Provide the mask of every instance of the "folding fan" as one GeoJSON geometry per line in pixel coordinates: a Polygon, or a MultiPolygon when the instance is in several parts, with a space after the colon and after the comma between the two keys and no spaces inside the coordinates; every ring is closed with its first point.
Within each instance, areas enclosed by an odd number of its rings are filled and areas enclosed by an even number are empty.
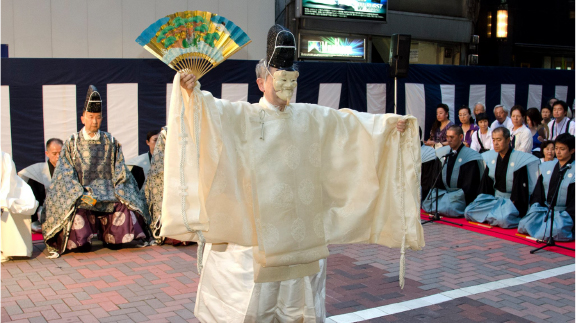
{"type": "Polygon", "coordinates": [[[143,31],[135,41],[176,71],[194,74],[198,79],[252,41],[242,29],[226,18],[213,13],[202,11],[185,11],[172,14],[158,20],[143,31]]]}

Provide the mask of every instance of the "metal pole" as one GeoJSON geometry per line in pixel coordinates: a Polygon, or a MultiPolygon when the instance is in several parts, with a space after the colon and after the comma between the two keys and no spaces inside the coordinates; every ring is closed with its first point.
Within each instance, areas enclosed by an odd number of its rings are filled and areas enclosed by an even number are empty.
{"type": "Polygon", "coordinates": [[[397,77],[395,77],[394,86],[394,114],[397,114],[397,77]]]}

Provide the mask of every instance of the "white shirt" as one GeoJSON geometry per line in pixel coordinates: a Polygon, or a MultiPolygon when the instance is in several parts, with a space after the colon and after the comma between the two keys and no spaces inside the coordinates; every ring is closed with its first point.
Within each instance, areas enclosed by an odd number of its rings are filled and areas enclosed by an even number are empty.
{"type": "Polygon", "coordinates": [[[565,133],[566,131],[566,127],[568,127],[568,132],[573,135],[574,135],[575,131],[575,125],[574,120],[570,120],[566,117],[564,117],[560,123],[556,122],[556,120],[551,120],[548,124],[549,131],[548,140],[555,140],[558,134],[565,133]]]}
{"type": "Polygon", "coordinates": [[[89,135],[84,126],[81,131],[82,135],[84,140],[99,140],[100,138],[100,130],[98,130],[96,134],[92,137],[89,135]]]}
{"type": "Polygon", "coordinates": [[[476,131],[472,134],[472,140],[470,148],[478,152],[479,152],[481,148],[480,143],[478,140],[478,135],[480,138],[480,140],[485,149],[489,150],[493,149],[492,136],[492,131],[489,127],[486,134],[482,134],[480,130],[476,131]]]}
{"type": "Polygon", "coordinates": [[[504,127],[509,128],[513,126],[513,124],[510,118],[508,117],[507,116],[505,120],[502,124],[497,120],[495,120],[490,127],[491,130],[493,130],[499,127],[504,127]]]}
{"type": "Polygon", "coordinates": [[[531,154],[533,145],[533,139],[532,134],[529,128],[524,125],[514,131],[512,125],[509,129],[511,133],[511,140],[515,140],[514,149],[520,151],[531,154]]]}

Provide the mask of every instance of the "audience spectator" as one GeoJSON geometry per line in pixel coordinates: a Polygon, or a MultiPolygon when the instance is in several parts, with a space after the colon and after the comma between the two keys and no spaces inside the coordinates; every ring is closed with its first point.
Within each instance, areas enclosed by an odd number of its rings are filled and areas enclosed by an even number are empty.
{"type": "Polygon", "coordinates": [[[492,123],[491,128],[493,130],[499,127],[504,127],[509,129],[512,125],[512,120],[508,117],[509,111],[510,110],[503,105],[501,104],[495,106],[493,111],[496,118],[496,120],[492,123]]]}
{"type": "Polygon", "coordinates": [[[491,225],[506,228],[516,228],[520,220],[527,212],[529,199],[538,174],[539,159],[532,155],[517,151],[510,148],[510,132],[507,128],[499,127],[492,132],[494,150],[482,154],[486,167],[483,173],[478,197],[465,209],[465,216],[467,220],[481,223],[487,222],[491,225]]]}
{"type": "Polygon", "coordinates": [[[437,182],[435,187],[439,191],[430,190],[428,196],[422,203],[422,207],[426,212],[431,213],[436,210],[436,195],[438,195],[438,212],[443,215],[449,217],[460,217],[464,216],[464,211],[467,205],[473,201],[478,195],[478,189],[484,168],[482,155],[473,150],[464,146],[463,141],[464,135],[462,129],[458,126],[452,125],[447,131],[448,146],[436,149],[436,156],[444,165],[442,172],[441,179],[437,182]],[[448,154],[452,151],[451,155],[448,154]]]}
{"type": "Polygon", "coordinates": [[[493,146],[492,143],[492,130],[487,126],[490,124],[486,113],[482,113],[477,116],[477,121],[479,129],[473,134],[472,138],[472,142],[470,148],[480,153],[484,153],[486,151],[491,150],[493,146]]]}
{"type": "Polygon", "coordinates": [[[552,236],[556,241],[569,241],[574,240],[574,228],[575,206],[574,195],[575,197],[574,184],[575,180],[574,157],[575,141],[574,136],[565,133],[558,136],[555,143],[556,148],[557,160],[544,163],[539,166],[540,173],[534,190],[530,200],[531,206],[526,215],[519,223],[518,232],[526,234],[539,239],[544,239],[550,236],[551,221],[554,221],[552,236]],[[562,177],[560,177],[560,169],[567,164],[571,164],[571,168],[566,170],[562,177]],[[553,213],[549,217],[548,207],[554,203],[555,202],[553,213]],[[557,194],[556,191],[559,183],[560,185],[557,194]]]}
{"type": "Polygon", "coordinates": [[[540,111],[542,119],[542,124],[546,125],[547,129],[548,128],[548,124],[552,119],[552,108],[547,105],[544,105],[540,111]]]}
{"type": "Polygon", "coordinates": [[[472,118],[470,110],[466,105],[462,105],[458,111],[458,116],[461,123],[460,127],[461,127],[464,134],[463,138],[463,142],[466,147],[470,147],[472,140],[473,133],[479,129],[474,123],[474,119],[472,118]]]}
{"type": "Polygon", "coordinates": [[[532,153],[532,149],[533,145],[532,135],[530,129],[524,125],[524,120],[526,113],[523,107],[519,105],[515,105],[511,110],[511,118],[513,126],[508,129],[511,131],[511,144],[513,149],[527,153],[532,153]]]}
{"type": "Polygon", "coordinates": [[[574,121],[568,118],[567,119],[568,106],[564,101],[558,100],[553,103],[553,115],[555,119],[548,124],[549,132],[548,140],[555,140],[558,135],[564,133],[569,133],[574,135],[574,121]]]}
{"type": "Polygon", "coordinates": [[[425,144],[436,148],[447,145],[446,134],[447,130],[450,126],[454,125],[449,119],[449,107],[445,104],[442,103],[437,105],[437,113],[436,115],[437,119],[432,126],[429,140],[425,144]]]}
{"type": "Polygon", "coordinates": [[[553,161],[555,158],[555,146],[554,141],[552,141],[544,140],[541,145],[541,147],[542,153],[544,157],[540,159],[542,163],[550,161],[553,161]]]}
{"type": "Polygon", "coordinates": [[[31,188],[39,205],[35,212],[31,217],[32,222],[31,227],[32,231],[36,233],[41,233],[43,220],[40,216],[42,213],[46,196],[46,192],[51,185],[52,177],[62,149],[63,144],[62,140],[55,138],[50,138],[46,143],[46,149],[45,154],[48,160],[42,163],[37,163],[21,170],[18,174],[31,188]]]}
{"type": "MultiPolygon", "coordinates": [[[[486,113],[485,105],[483,103],[479,102],[477,102],[474,106],[474,118],[476,122],[478,121],[478,115],[482,113],[486,113]]],[[[476,124],[477,126],[477,122],[476,124]]]]}
{"type": "Polygon", "coordinates": [[[544,139],[548,137],[547,125],[542,124],[542,118],[540,112],[537,108],[529,108],[526,114],[526,125],[530,130],[533,137],[533,150],[540,149],[541,143],[544,139]]]}
{"type": "Polygon", "coordinates": [[[149,146],[149,152],[142,154],[127,161],[126,165],[131,172],[135,179],[138,185],[138,188],[141,189],[144,183],[150,168],[152,156],[160,130],[154,130],[147,133],[146,145],[149,146]]]}

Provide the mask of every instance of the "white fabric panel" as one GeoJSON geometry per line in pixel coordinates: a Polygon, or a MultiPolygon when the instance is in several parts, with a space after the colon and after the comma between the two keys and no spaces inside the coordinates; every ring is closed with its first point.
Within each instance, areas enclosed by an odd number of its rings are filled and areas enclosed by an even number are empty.
{"type": "Polygon", "coordinates": [[[166,125],[168,124],[168,120],[170,107],[170,103],[173,85],[172,83],[167,83],[166,90],[166,125]]]}
{"type": "Polygon", "coordinates": [[[514,106],[515,102],[515,84],[501,84],[501,99],[500,103],[502,104],[509,110],[514,106]]]}
{"type": "Polygon", "coordinates": [[[122,52],[124,58],[153,58],[155,57],[137,43],[134,40],[151,24],[157,20],[155,13],[156,1],[154,0],[123,0],[122,3],[122,52]]]}
{"type": "MultiPolygon", "coordinates": [[[[568,87],[569,86],[556,86],[555,89],[555,98],[557,98],[559,100],[565,101],[565,103],[567,99],[568,87]]],[[[570,105],[569,102],[568,105],[570,105]]]]}
{"type": "Polygon", "coordinates": [[[43,115],[44,137],[44,142],[51,138],[58,138],[64,141],[70,137],[74,133],[78,131],[77,126],[77,116],[76,85],[45,85],[42,87],[43,103],[43,115]]]}
{"type": "Polygon", "coordinates": [[[101,0],[97,1],[88,1],[88,28],[90,35],[88,45],[88,58],[122,58],[122,40],[122,32],[121,34],[123,20],[122,17],[122,2],[115,0],[101,0]]]}
{"type": "Polygon", "coordinates": [[[0,20],[1,28],[1,34],[0,38],[3,44],[7,44],[9,57],[14,57],[14,27],[13,4],[14,0],[2,0],[0,6],[0,12],[3,13],[0,20]]]}
{"type": "Polygon", "coordinates": [[[475,105],[475,104],[479,102],[486,106],[486,85],[482,84],[477,84],[473,85],[470,85],[469,102],[469,107],[470,107],[472,111],[475,105]]]}
{"type": "Polygon", "coordinates": [[[117,141],[121,142],[125,161],[138,156],[138,83],[125,83],[123,84],[107,84],[107,118],[108,130],[117,141]]]}
{"type": "Polygon", "coordinates": [[[367,83],[367,113],[382,114],[386,113],[386,83],[367,83]]]}
{"type": "Polygon", "coordinates": [[[248,83],[223,83],[222,86],[221,98],[227,100],[234,102],[237,101],[247,101],[248,97],[248,83]]]}
{"type": "Polygon", "coordinates": [[[87,37],[88,25],[88,8],[87,1],[69,0],[52,0],[51,14],[52,34],[52,57],[57,58],[67,58],[88,57],[88,40],[92,39],[92,35],[87,37]]]}
{"type": "Polygon", "coordinates": [[[341,83],[321,83],[319,87],[318,105],[330,107],[335,109],[339,109],[340,98],[342,85],[341,83]]]}
{"type": "Polygon", "coordinates": [[[529,89],[527,109],[529,109],[535,107],[539,110],[541,109],[542,95],[542,85],[539,85],[529,84],[529,89]]]}
{"type": "MultiPolygon", "coordinates": [[[[188,0],[168,0],[170,1],[162,0],[156,0],[155,9],[155,16],[156,14],[155,20],[159,19],[176,12],[180,12],[190,10],[200,10],[204,11],[206,10],[194,8],[188,9],[188,0]]],[[[210,11],[213,12],[215,11],[210,11]]]]}
{"type": "Polygon", "coordinates": [[[440,84],[442,104],[443,103],[449,106],[449,118],[453,123],[457,123],[454,121],[459,119],[456,118],[455,103],[455,85],[451,84],[440,84]]]}
{"type": "Polygon", "coordinates": [[[0,118],[0,150],[12,155],[11,136],[10,106],[9,86],[1,86],[1,95],[0,118]]]}
{"type": "Polygon", "coordinates": [[[423,132],[423,139],[428,137],[425,133],[425,111],[426,109],[424,84],[406,83],[405,86],[406,110],[406,114],[414,116],[418,119],[418,123],[421,128],[423,132]]]}
{"type": "MultiPolygon", "coordinates": [[[[18,0],[13,2],[13,6],[14,24],[12,28],[14,29],[14,57],[52,57],[52,36],[51,1],[33,0],[18,0]]],[[[3,12],[2,17],[6,16],[3,12]]]]}
{"type": "MultiPolygon", "coordinates": [[[[266,56],[267,37],[263,34],[263,26],[271,26],[275,24],[274,18],[276,17],[274,5],[277,1],[263,0],[249,0],[250,5],[248,13],[248,29],[243,29],[250,37],[252,41],[249,45],[245,47],[248,53],[247,59],[254,60],[258,60],[266,56]]],[[[200,0],[201,1],[210,3],[210,1],[200,0]]],[[[229,19],[233,19],[226,16],[229,19]]]]}

